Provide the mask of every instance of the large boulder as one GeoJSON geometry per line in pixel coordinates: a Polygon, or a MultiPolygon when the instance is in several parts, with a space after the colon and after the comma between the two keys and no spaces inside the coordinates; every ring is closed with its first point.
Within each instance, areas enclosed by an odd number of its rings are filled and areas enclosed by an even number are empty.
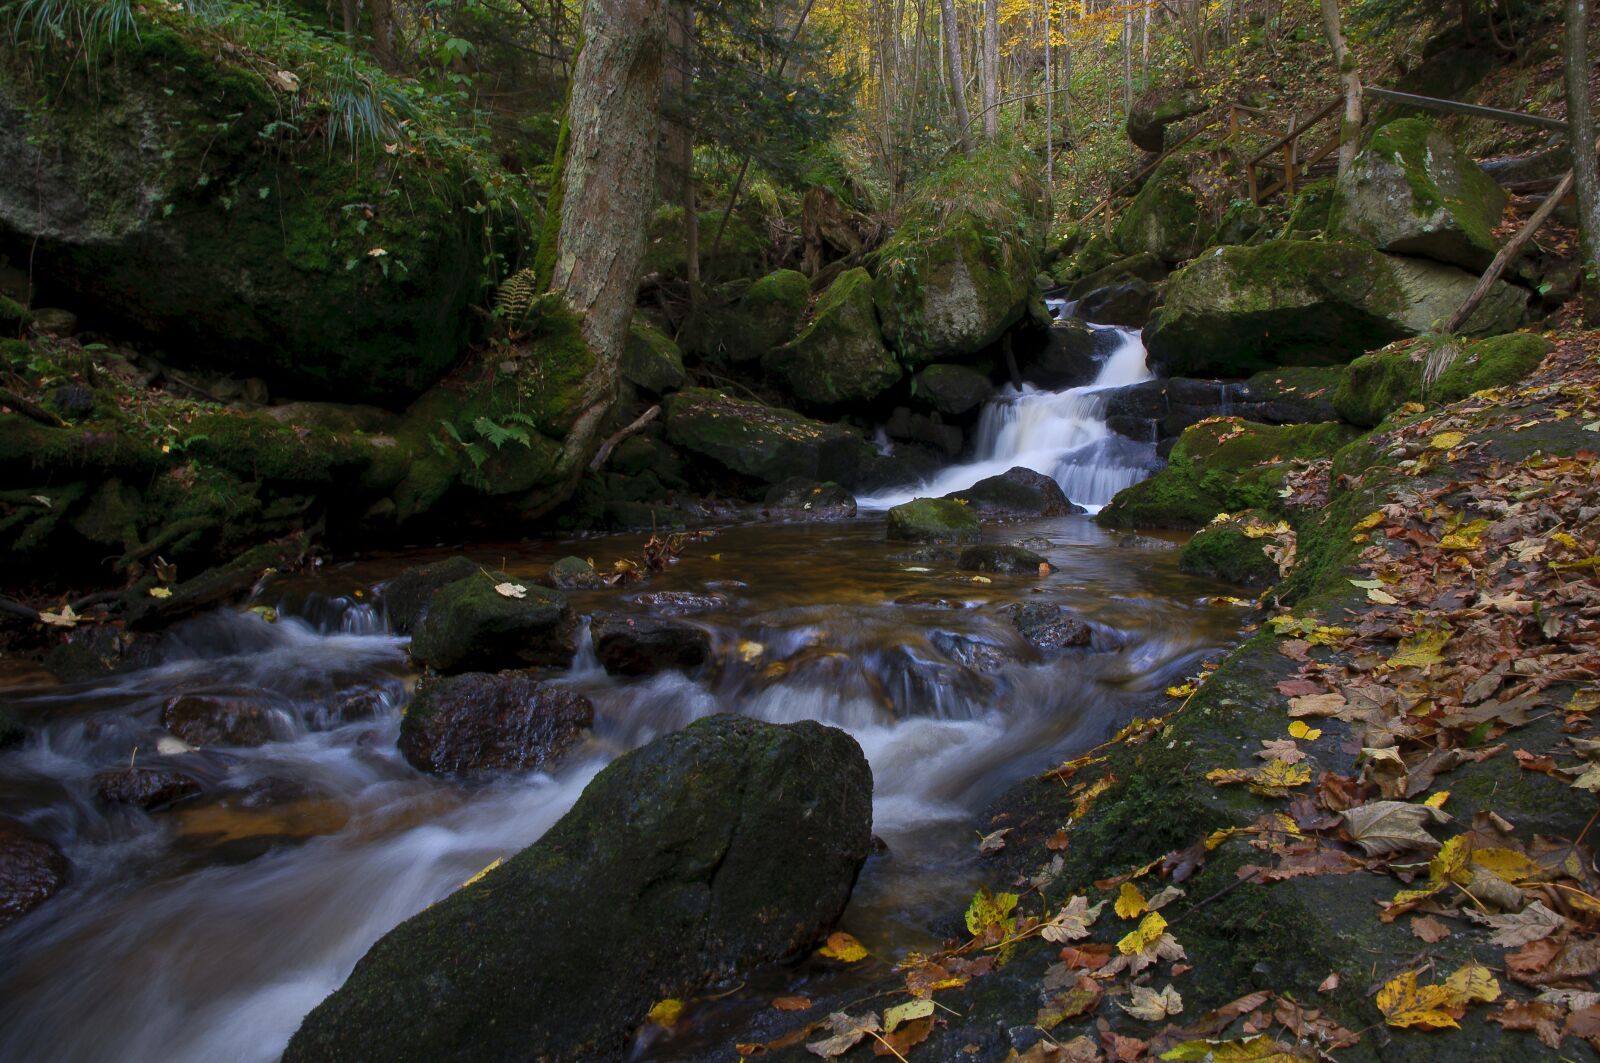
{"type": "Polygon", "coordinates": [[[1150,254],[1170,265],[1191,259],[1207,247],[1212,235],[1211,227],[1205,220],[1195,191],[1188,181],[1188,171],[1178,160],[1171,159],[1157,168],[1122,214],[1113,231],[1113,240],[1126,255],[1150,254]]]}
{"type": "Polygon", "coordinates": [[[256,746],[272,741],[281,715],[259,699],[249,696],[229,695],[185,694],[169,698],[162,707],[161,722],[165,728],[192,746],[256,746]]]}
{"type": "Polygon", "coordinates": [[[480,574],[482,570],[480,565],[463,556],[457,555],[439,561],[407,569],[382,585],[378,591],[391,629],[398,634],[410,634],[426,612],[433,593],[443,586],[480,574]]]}
{"type": "Polygon", "coordinates": [[[569,665],[575,652],[577,621],[564,596],[554,589],[516,583],[505,575],[480,573],[445,585],[431,593],[424,617],[415,625],[411,649],[413,659],[439,672],[495,671],[510,668],[569,665]],[[508,583],[521,589],[520,594],[503,594],[496,588],[508,583]]]}
{"type": "Polygon", "coordinates": [[[1547,339],[1531,333],[1512,333],[1461,344],[1454,359],[1431,385],[1423,387],[1424,363],[1429,352],[1422,347],[1377,351],[1353,360],[1345,369],[1332,400],[1339,416],[1352,424],[1373,428],[1407,402],[1447,403],[1460,400],[1477,391],[1514,384],[1536,368],[1553,347],[1547,339]]]}
{"type": "Polygon", "coordinates": [[[664,405],[667,436],[671,443],[715,461],[733,472],[771,484],[796,476],[822,480],[849,481],[872,450],[855,429],[808,419],[795,412],[707,389],[685,389],[666,398],[664,405]]]}
{"type": "Polygon", "coordinates": [[[1071,502],[1054,479],[1033,470],[1018,466],[1003,473],[983,479],[964,490],[954,492],[944,497],[963,500],[969,509],[981,520],[1024,520],[1056,517],[1085,512],[1084,508],[1071,502]]]}
{"type": "Polygon", "coordinates": [[[419,770],[439,774],[473,774],[546,768],[577,742],[593,721],[593,707],[586,698],[572,690],[543,682],[526,672],[504,672],[497,674],[474,673],[430,679],[420,684],[402,719],[398,748],[408,761],[419,770]]]}
{"type": "Polygon", "coordinates": [[[1282,513],[1281,487],[1295,460],[1328,457],[1360,433],[1341,423],[1273,426],[1252,423],[1233,416],[1201,422],[1184,431],[1170,452],[1168,468],[1118,493],[1095,519],[1107,527],[1202,528],[1219,512],[1235,512],[1254,507],[1269,515],[1282,513]]]}
{"type": "Polygon", "coordinates": [[[1020,373],[1026,382],[1049,391],[1089,384],[1097,377],[1108,356],[1121,341],[1113,330],[1096,329],[1081,321],[1068,318],[1054,321],[1045,332],[1045,341],[1039,349],[1021,360],[1020,373]]]}
{"type": "Polygon", "coordinates": [[[621,359],[620,372],[624,380],[644,391],[654,394],[662,394],[681,388],[688,380],[681,352],[672,339],[645,319],[635,314],[621,359]]]}
{"type": "MultiPolygon", "coordinates": [[[[1171,375],[1240,377],[1279,365],[1333,365],[1398,338],[1429,332],[1451,316],[1475,286],[1477,278],[1463,270],[1426,260],[1385,255],[1363,245],[1280,239],[1257,246],[1226,246],[1206,252],[1168,282],[1164,305],[1155,314],[1144,336],[1152,359],[1171,375]]],[[[1521,320],[1526,294],[1498,281],[1465,325],[1466,333],[1481,334],[1509,331],[1521,320]]]]}
{"type": "Polygon", "coordinates": [[[710,636],[705,629],[684,621],[657,617],[612,614],[592,618],[590,633],[596,655],[609,674],[640,676],[673,669],[686,670],[698,668],[709,659],[711,650],[710,636]]]}
{"type": "Polygon", "coordinates": [[[1281,573],[1278,564],[1266,551],[1276,543],[1260,531],[1274,523],[1254,510],[1247,510],[1212,522],[1195,534],[1184,546],[1179,556],[1179,570],[1255,589],[1264,588],[1278,581],[1281,573]]]}
{"type": "Polygon", "coordinates": [[[811,322],[794,340],[769,352],[762,360],[766,369],[781,378],[798,398],[808,403],[825,406],[868,401],[901,379],[901,369],[884,344],[873,303],[872,278],[866,269],[856,268],[843,273],[818,300],[811,322]]]}
{"type": "Polygon", "coordinates": [[[987,376],[973,369],[964,366],[939,363],[927,366],[918,372],[913,379],[913,390],[916,397],[940,413],[953,416],[963,415],[981,406],[991,398],[995,389],[987,376]]]}
{"type": "Polygon", "coordinates": [[[1042,189],[1023,160],[993,153],[959,163],[932,178],[904,212],[900,226],[878,252],[875,297],[884,337],[909,369],[939,361],[960,361],[990,345],[1026,315],[1037,296],[1033,279],[1040,270],[1035,229],[1042,223],[1042,189]]]}
{"type": "Polygon", "coordinates": [[[982,534],[978,515],[961,501],[953,499],[919,498],[891,508],[888,512],[887,539],[926,543],[976,543],[982,534]]]}
{"type": "Polygon", "coordinates": [[[1148,152],[1164,151],[1166,126],[1204,112],[1205,103],[1197,94],[1187,91],[1149,93],[1138,99],[1130,110],[1125,123],[1125,132],[1134,145],[1148,152]]]}
{"type": "Polygon", "coordinates": [[[809,721],[783,726],[719,714],[618,758],[592,781],[571,811],[533,846],[397,927],[372,947],[342,986],[309,1014],[285,1051],[285,1063],[410,1059],[467,1062],[538,1059],[560,1061],[622,1058],[632,1032],[658,999],[686,996],[711,979],[802,954],[840,917],[870,845],[871,773],[857,743],[844,732],[809,721]]]}
{"type": "Polygon", "coordinates": [[[1421,256],[1481,273],[1498,251],[1498,242],[1492,233],[1509,199],[1499,185],[1478,167],[1469,153],[1433,123],[1423,118],[1403,118],[1378,128],[1337,185],[1330,222],[1334,231],[1369,242],[1382,251],[1421,256]]]}
{"type": "MultiPolygon", "coordinates": [[[[284,121],[286,99],[259,70],[262,57],[203,43],[160,16],[141,12],[91,78],[71,69],[72,60],[13,46],[0,59],[0,246],[26,249],[30,272],[42,295],[71,299],[125,330],[159,335],[167,355],[239,376],[261,376],[285,390],[388,402],[416,393],[442,376],[463,352],[472,332],[471,304],[483,294],[484,211],[467,210],[481,194],[459,158],[384,154],[381,140],[328,147],[284,121]]],[[[354,78],[384,81],[376,67],[342,52],[354,78]]]]}
{"type": "Polygon", "coordinates": [[[767,492],[764,501],[764,511],[768,518],[794,520],[825,520],[848,519],[856,516],[858,509],[855,497],[837,483],[812,481],[802,477],[795,477],[775,485],[767,492]]]}
{"type": "Polygon", "coordinates": [[[720,338],[721,348],[729,359],[736,362],[759,360],[770,351],[792,339],[800,329],[810,303],[810,282],[804,273],[786,269],[776,271],[753,282],[723,324],[725,335],[720,338]]]}

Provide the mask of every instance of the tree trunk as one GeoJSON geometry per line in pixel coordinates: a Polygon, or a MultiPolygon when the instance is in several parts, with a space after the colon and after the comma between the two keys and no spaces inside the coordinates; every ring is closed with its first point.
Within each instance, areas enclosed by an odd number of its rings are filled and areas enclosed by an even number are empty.
{"type": "Polygon", "coordinates": [[[962,150],[967,155],[972,155],[975,150],[967,101],[958,25],[956,21],[954,0],[941,0],[942,24],[943,35],[946,45],[946,56],[949,69],[953,102],[962,150]]]}
{"type": "Polygon", "coordinates": [[[697,303],[700,286],[700,241],[693,167],[693,132],[687,115],[694,45],[694,11],[688,0],[671,0],[667,17],[667,55],[663,91],[676,97],[675,113],[666,125],[664,138],[665,156],[658,170],[658,182],[661,198],[669,202],[678,201],[684,212],[685,270],[691,306],[697,303]]]}
{"type": "Polygon", "coordinates": [[[1044,84],[1046,107],[1046,147],[1045,168],[1047,201],[1053,210],[1054,119],[1054,69],[1051,40],[1051,21],[1050,0],[1043,0],[1043,22],[1045,66],[1044,67],[1044,84]]]}
{"type": "Polygon", "coordinates": [[[602,427],[617,395],[618,368],[630,326],[655,183],[660,87],[666,27],[661,0],[588,0],[583,13],[582,48],[576,63],[567,116],[569,147],[561,180],[563,188],[552,288],[562,293],[566,307],[582,317],[581,332],[596,360],[584,383],[580,416],[564,442],[558,468],[574,486],[599,443],[602,427]]]}
{"type": "Polygon", "coordinates": [[[1363,120],[1361,83],[1356,62],[1347,48],[1337,0],[1321,0],[1321,8],[1328,38],[1345,97],[1345,110],[1340,126],[1340,145],[1338,159],[1338,175],[1345,176],[1357,154],[1363,120]]]}
{"type": "Polygon", "coordinates": [[[1564,61],[1569,139],[1578,209],[1580,239],[1584,261],[1584,316],[1587,324],[1600,324],[1600,181],[1597,176],[1595,123],[1589,97],[1588,29],[1589,0],[1567,0],[1565,14],[1564,61]]]}
{"type": "Polygon", "coordinates": [[[1063,43],[1063,71],[1062,78],[1063,100],[1063,114],[1069,133],[1071,129],[1071,113],[1072,99],[1071,95],[1072,55],[1070,35],[1072,4],[1067,2],[1063,7],[1062,21],[1063,43]]]}
{"type": "Polygon", "coordinates": [[[982,77],[983,125],[986,137],[991,142],[997,139],[999,122],[999,63],[998,0],[984,0],[983,22],[982,65],[982,77]]]}
{"type": "Polygon", "coordinates": [[[1125,118],[1131,115],[1131,111],[1133,99],[1132,76],[1132,51],[1133,47],[1132,36],[1133,32],[1131,8],[1124,8],[1123,31],[1124,85],[1124,112],[1125,118]]]}

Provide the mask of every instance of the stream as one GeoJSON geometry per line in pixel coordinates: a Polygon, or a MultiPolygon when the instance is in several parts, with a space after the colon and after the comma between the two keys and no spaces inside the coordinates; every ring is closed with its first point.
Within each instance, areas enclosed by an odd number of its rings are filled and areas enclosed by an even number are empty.
{"type": "MultiPolygon", "coordinates": [[[[947,562],[903,559],[904,545],[885,543],[882,509],[918,494],[945,493],[1021,463],[1057,477],[1073,500],[1094,509],[1151,468],[1153,453],[1106,431],[1096,390],[1149,378],[1137,333],[1125,333],[1092,385],[1056,393],[1008,389],[984,410],[973,462],[946,470],[933,483],[861,500],[862,517],[839,523],[736,526],[686,548],[681,563],[635,587],[569,593],[576,612],[651,608],[648,595],[671,590],[719,594],[720,605],[690,618],[712,633],[715,662],[696,676],[608,677],[585,647],[561,679],[595,703],[594,735],[554,771],[470,784],[416,773],[394,749],[401,711],[415,678],[403,639],[388,633],[380,585],[403,569],[457,552],[530,581],[564,555],[592,556],[599,567],[639,552],[639,535],[439,548],[355,560],[267,585],[252,606],[200,616],[165,634],[155,666],[82,684],[60,684],[25,666],[0,672],[0,699],[33,728],[25,745],[0,755],[0,811],[58,845],[74,868],[66,889],[0,933],[0,1060],[274,1061],[307,1010],[338,985],[383,932],[542,835],[611,758],[708,714],[732,711],[779,723],[812,718],[849,730],[865,750],[875,775],[874,832],[885,845],[866,865],[843,925],[880,957],[935,947],[982,875],[974,835],[982,809],[1013,783],[1103,740],[1235,635],[1240,614],[1211,600],[1226,588],[1178,572],[1174,542],[1104,532],[1083,515],[989,529],[987,539],[1025,544],[1056,566],[1047,577],[973,579],[947,562]],[[162,703],[182,692],[247,697],[269,706],[275,740],[254,748],[184,750],[159,725],[162,703]],[[96,800],[93,774],[130,763],[179,765],[206,785],[206,794],[153,814],[96,800]],[[1093,627],[1092,646],[1047,658],[1023,641],[1003,610],[1023,600],[1060,603],[1093,627]]],[[[769,984],[691,1008],[685,1034],[637,1044],[635,1057],[662,1059],[730,1041],[769,984]]]]}

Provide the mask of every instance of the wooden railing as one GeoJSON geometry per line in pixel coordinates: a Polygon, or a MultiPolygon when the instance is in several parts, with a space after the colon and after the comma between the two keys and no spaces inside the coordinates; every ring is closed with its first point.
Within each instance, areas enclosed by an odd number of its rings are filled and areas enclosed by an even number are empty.
{"type": "Polygon", "coordinates": [[[1254,204],[1261,205],[1281,192],[1290,197],[1309,176],[1313,167],[1338,149],[1339,127],[1336,120],[1317,146],[1308,152],[1302,150],[1301,140],[1340,112],[1343,101],[1335,96],[1308,118],[1292,120],[1289,130],[1251,158],[1246,158],[1241,143],[1241,133],[1249,132],[1240,117],[1260,114],[1258,110],[1236,103],[1228,105],[1230,143],[1243,171],[1249,194],[1254,204]],[[1262,181],[1270,174],[1276,174],[1270,180],[1262,181]]]}

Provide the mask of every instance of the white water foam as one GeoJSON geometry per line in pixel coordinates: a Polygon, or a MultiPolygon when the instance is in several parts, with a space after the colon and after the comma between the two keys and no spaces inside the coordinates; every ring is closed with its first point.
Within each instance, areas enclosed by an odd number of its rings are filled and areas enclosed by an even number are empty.
{"type": "Polygon", "coordinates": [[[1119,491],[1146,477],[1154,456],[1152,449],[1112,433],[1105,422],[1106,391],[1153,379],[1147,364],[1147,355],[1139,331],[1104,327],[1121,339],[1090,384],[1052,393],[1026,384],[1019,389],[1007,385],[982,411],[976,432],[973,461],[948,467],[924,483],[857,498],[862,510],[883,510],[918,497],[937,497],[968,488],[978,481],[1019,466],[1054,477],[1070,500],[1095,513],[1119,491]]]}

